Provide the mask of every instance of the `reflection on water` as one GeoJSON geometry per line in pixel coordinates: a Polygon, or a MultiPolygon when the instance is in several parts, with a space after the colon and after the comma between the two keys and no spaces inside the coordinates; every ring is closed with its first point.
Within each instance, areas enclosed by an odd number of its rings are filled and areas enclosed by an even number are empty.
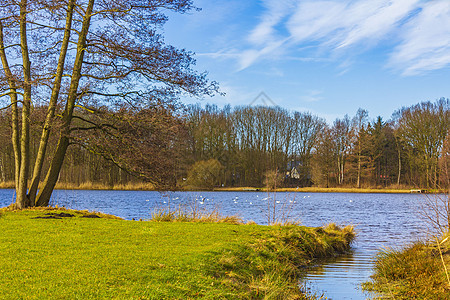
{"type": "MultiPolygon", "coordinates": [[[[300,220],[305,226],[320,226],[332,222],[339,224],[351,224],[355,226],[358,235],[353,247],[354,254],[340,258],[333,262],[327,262],[310,270],[307,280],[307,288],[319,294],[323,293],[330,299],[364,299],[368,297],[359,290],[360,283],[368,280],[371,273],[372,259],[377,250],[383,247],[398,247],[424,236],[424,223],[417,214],[423,196],[415,194],[358,194],[336,193],[277,193],[275,204],[278,216],[285,215],[295,220],[300,220]]],[[[149,219],[155,208],[185,206],[194,206],[208,210],[218,209],[224,215],[237,215],[246,221],[252,220],[259,224],[267,224],[267,193],[261,192],[182,192],[164,193],[141,191],[79,191],[57,190],[52,195],[52,204],[75,209],[87,209],[116,215],[126,219],[149,219]]],[[[13,197],[13,190],[0,190],[0,207],[9,205],[13,197]]]]}
{"type": "Polygon", "coordinates": [[[371,269],[373,261],[373,256],[361,251],[355,250],[351,254],[328,260],[312,268],[308,269],[305,286],[308,290],[314,292],[319,295],[324,294],[329,299],[367,299],[370,295],[364,292],[360,288],[361,279],[367,279],[371,274],[371,269]]]}

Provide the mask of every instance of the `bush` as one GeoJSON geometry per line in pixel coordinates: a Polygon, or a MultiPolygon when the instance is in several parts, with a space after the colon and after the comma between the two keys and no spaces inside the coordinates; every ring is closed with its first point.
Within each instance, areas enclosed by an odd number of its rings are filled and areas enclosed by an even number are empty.
{"type": "Polygon", "coordinates": [[[222,165],[217,159],[211,159],[206,161],[199,161],[194,164],[191,169],[188,173],[188,176],[186,181],[186,185],[193,187],[207,189],[211,189],[215,186],[220,185],[220,178],[224,167],[222,165]]]}
{"type": "Polygon", "coordinates": [[[265,178],[264,183],[266,187],[269,191],[273,191],[280,187],[281,187],[282,184],[284,179],[282,174],[276,170],[269,170],[264,174],[265,178]]]}

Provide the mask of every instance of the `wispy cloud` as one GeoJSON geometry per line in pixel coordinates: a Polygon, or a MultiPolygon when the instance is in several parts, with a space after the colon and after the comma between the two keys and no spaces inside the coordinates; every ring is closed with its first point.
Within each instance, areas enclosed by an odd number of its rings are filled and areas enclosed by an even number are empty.
{"type": "Polygon", "coordinates": [[[238,59],[241,57],[241,53],[236,52],[235,50],[231,50],[227,52],[226,50],[222,50],[215,52],[211,52],[197,53],[194,55],[201,57],[208,57],[216,59],[226,59],[231,58],[238,59]]]}
{"type": "Polygon", "coordinates": [[[406,25],[402,43],[395,48],[390,60],[390,64],[402,70],[404,75],[415,75],[427,71],[443,68],[450,64],[450,0],[441,0],[439,1],[431,1],[423,6],[421,13],[419,14],[406,25]]]}
{"type": "Polygon", "coordinates": [[[268,0],[264,0],[262,5],[266,8],[266,13],[260,17],[261,21],[254,29],[250,34],[248,38],[249,41],[255,44],[262,44],[266,41],[270,40],[272,41],[276,40],[278,35],[275,28],[285,17],[289,15],[292,10],[295,6],[296,1],[292,0],[280,0],[276,1],[268,0]]]}
{"type": "Polygon", "coordinates": [[[444,0],[321,0],[285,1],[275,0],[263,0],[265,10],[258,25],[249,34],[247,39],[251,46],[241,54],[239,59],[240,69],[245,69],[259,60],[269,58],[282,49],[290,54],[294,51],[300,56],[302,52],[301,48],[307,46],[313,46],[317,53],[339,57],[344,59],[376,46],[391,47],[391,53],[385,56],[389,66],[394,66],[400,69],[403,74],[408,75],[418,74],[424,71],[442,68],[450,64],[450,0],[444,0]]]}
{"type": "Polygon", "coordinates": [[[381,0],[377,1],[369,1],[358,3],[351,7],[343,17],[344,18],[349,18],[353,15],[358,16],[350,22],[351,28],[347,28],[344,38],[339,44],[339,48],[348,46],[367,41],[374,44],[388,36],[392,31],[401,26],[403,20],[407,18],[418,6],[419,0],[402,0],[390,1],[381,0]]]}
{"type": "Polygon", "coordinates": [[[301,100],[305,102],[317,102],[323,99],[322,94],[323,92],[319,90],[309,90],[306,95],[301,96],[300,99],[301,100]]]}
{"type": "Polygon", "coordinates": [[[283,39],[285,40],[280,40],[268,42],[263,48],[259,49],[252,49],[246,50],[240,55],[239,62],[239,71],[247,68],[261,58],[263,58],[269,55],[273,57],[277,54],[280,55],[276,52],[284,51],[283,50],[282,46],[286,43],[288,39],[283,39]]]}
{"type": "Polygon", "coordinates": [[[287,24],[288,29],[296,42],[301,43],[309,40],[314,41],[318,41],[320,46],[335,49],[344,48],[364,43],[368,43],[372,44],[376,43],[401,25],[401,21],[407,17],[416,8],[420,0],[392,0],[390,1],[384,0],[358,1],[301,1],[287,24]]]}

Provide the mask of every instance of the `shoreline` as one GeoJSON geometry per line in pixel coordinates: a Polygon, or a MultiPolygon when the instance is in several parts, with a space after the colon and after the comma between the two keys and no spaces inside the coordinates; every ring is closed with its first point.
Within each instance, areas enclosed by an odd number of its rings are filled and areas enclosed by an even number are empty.
{"type": "Polygon", "coordinates": [[[225,191],[229,192],[234,191],[246,192],[247,191],[252,192],[250,191],[273,192],[283,192],[318,193],[388,193],[392,194],[407,193],[411,193],[411,189],[383,189],[367,188],[369,189],[363,188],[360,189],[356,188],[324,188],[314,187],[292,188],[279,188],[273,191],[269,191],[265,188],[251,188],[245,187],[247,188],[238,187],[240,188],[217,188],[212,191],[225,191]]]}
{"type": "MultiPolygon", "coordinates": [[[[427,189],[407,188],[362,188],[340,187],[325,188],[317,187],[281,188],[268,191],[267,188],[247,187],[219,187],[211,190],[203,189],[188,189],[178,188],[171,191],[178,192],[195,191],[202,192],[206,191],[223,192],[288,192],[311,193],[358,193],[362,194],[367,193],[394,194],[403,194],[418,193],[429,193],[429,194],[445,192],[443,191],[427,189]]],[[[79,185],[75,184],[60,183],[56,185],[55,190],[87,190],[124,191],[162,191],[155,188],[153,184],[138,183],[134,184],[130,183],[125,185],[121,184],[120,185],[108,186],[100,184],[84,183],[79,185]]],[[[0,182],[0,189],[14,189],[14,182],[0,182]]]]}
{"type": "MultiPolygon", "coordinates": [[[[406,194],[415,193],[419,190],[422,193],[433,194],[443,192],[441,191],[422,189],[412,189],[376,188],[355,188],[339,187],[327,188],[313,187],[291,188],[280,188],[268,191],[267,188],[245,187],[221,187],[210,190],[204,189],[184,189],[180,188],[172,190],[174,192],[250,192],[279,192],[302,193],[344,193],[367,194],[406,194]]],[[[98,184],[83,184],[79,185],[73,184],[57,184],[54,190],[76,190],[109,191],[168,191],[155,189],[153,185],[134,184],[107,186],[98,184]]],[[[0,183],[0,189],[14,189],[14,184],[4,183],[0,183]]]]}

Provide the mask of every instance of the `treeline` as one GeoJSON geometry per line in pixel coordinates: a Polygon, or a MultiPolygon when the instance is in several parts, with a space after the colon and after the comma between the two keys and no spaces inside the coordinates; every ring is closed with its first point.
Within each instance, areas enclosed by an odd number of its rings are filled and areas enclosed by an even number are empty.
{"type": "Polygon", "coordinates": [[[400,109],[394,113],[391,120],[385,121],[380,117],[370,121],[367,110],[359,109],[353,118],[346,116],[341,119],[337,119],[330,125],[320,118],[309,113],[293,112],[277,107],[227,107],[220,109],[213,105],[208,105],[203,109],[198,106],[189,107],[187,122],[192,142],[193,161],[218,160],[224,167],[221,183],[227,186],[241,185],[262,186],[267,172],[277,170],[282,177],[281,185],[288,186],[309,186],[313,185],[327,187],[335,186],[378,187],[397,185],[428,187],[448,186],[447,178],[444,174],[447,170],[449,126],[449,99],[440,99],[434,103],[426,102],[400,109]]]}
{"type": "MultiPolygon", "coordinates": [[[[329,187],[343,186],[352,187],[373,187],[402,186],[427,188],[448,187],[449,111],[449,100],[443,98],[433,102],[424,102],[395,111],[390,120],[384,120],[380,117],[370,119],[367,110],[359,109],[353,117],[347,116],[337,119],[330,125],[325,120],[308,112],[292,112],[279,107],[245,106],[219,108],[215,105],[189,106],[181,110],[158,108],[134,110],[130,107],[113,112],[104,107],[91,112],[79,111],[79,118],[97,125],[92,128],[73,128],[73,144],[66,157],[59,181],[80,184],[87,182],[99,183],[109,186],[147,180],[166,187],[178,187],[249,186],[260,187],[266,185],[268,178],[275,179],[278,186],[293,187],[314,186],[329,187]]],[[[14,163],[13,150],[9,139],[10,131],[8,110],[0,114],[0,181],[14,181],[14,163]]],[[[46,107],[34,109],[32,116],[36,132],[42,124],[39,111],[46,107]]],[[[32,145],[34,156],[39,145],[32,145]]]]}

